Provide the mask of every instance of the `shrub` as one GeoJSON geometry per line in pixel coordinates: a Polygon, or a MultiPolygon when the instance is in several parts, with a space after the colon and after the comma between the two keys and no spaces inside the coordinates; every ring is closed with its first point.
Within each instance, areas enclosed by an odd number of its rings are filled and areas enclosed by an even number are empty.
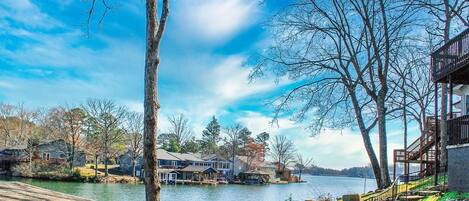
{"type": "Polygon", "coordinates": [[[12,175],[15,176],[28,177],[32,177],[33,175],[33,173],[30,168],[29,163],[22,163],[15,165],[12,169],[12,175]]]}

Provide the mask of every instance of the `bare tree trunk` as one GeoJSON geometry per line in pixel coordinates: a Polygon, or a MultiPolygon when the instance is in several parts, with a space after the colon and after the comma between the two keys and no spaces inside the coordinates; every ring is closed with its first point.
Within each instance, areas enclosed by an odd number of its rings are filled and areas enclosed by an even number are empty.
{"type": "MultiPolygon", "coordinates": [[[[402,84],[403,94],[403,120],[404,144],[404,174],[406,178],[406,181],[408,181],[409,175],[409,165],[407,161],[407,155],[408,157],[407,150],[407,136],[408,132],[407,117],[407,96],[405,86],[405,80],[403,80],[403,86],[402,84]]],[[[395,168],[395,163],[394,166],[395,168]]]]}
{"type": "Polygon", "coordinates": [[[146,48],[145,75],[144,104],[144,161],[146,201],[160,201],[160,186],[157,163],[156,141],[157,137],[157,131],[158,111],[160,107],[157,97],[158,93],[157,92],[157,74],[159,62],[159,46],[165,27],[167,17],[169,13],[169,0],[163,0],[163,5],[161,19],[159,24],[157,18],[157,0],[146,0],[146,48]]]}
{"type": "Polygon", "coordinates": [[[132,176],[135,177],[136,177],[136,173],[135,175],[136,169],[136,163],[134,159],[132,162],[132,176]]]}
{"type": "Polygon", "coordinates": [[[301,168],[299,171],[299,180],[301,183],[302,170],[301,168]]]}
{"type": "Polygon", "coordinates": [[[108,170],[108,163],[109,157],[107,145],[107,140],[105,141],[105,145],[104,160],[105,176],[106,178],[109,175],[108,170]]]}
{"type": "Polygon", "coordinates": [[[391,182],[389,175],[388,165],[387,146],[387,142],[385,112],[386,114],[384,103],[384,98],[378,98],[377,104],[378,124],[379,145],[380,165],[382,181],[384,186],[385,187],[389,186],[391,182]]]}
{"type": "Polygon", "coordinates": [[[71,146],[71,150],[70,157],[69,166],[70,170],[73,170],[74,165],[75,153],[75,149],[76,143],[74,137],[73,137],[72,141],[73,141],[71,146]]]}
{"type": "MultiPolygon", "coordinates": [[[[446,83],[441,83],[441,114],[440,129],[441,151],[441,162],[440,164],[446,165],[447,163],[447,151],[446,151],[448,135],[447,132],[447,122],[446,122],[448,119],[447,115],[448,105],[448,88],[446,83]]],[[[445,8],[445,13],[444,38],[444,43],[446,44],[449,40],[451,21],[451,15],[450,6],[448,0],[444,0],[445,8]]],[[[448,106],[452,108],[452,105],[448,106]]],[[[437,147],[437,142],[436,145],[437,147]]]]}
{"type": "Polygon", "coordinates": [[[377,187],[381,189],[384,188],[384,184],[381,175],[381,168],[371,142],[369,135],[369,131],[365,126],[363,119],[362,112],[360,107],[356,96],[352,89],[348,88],[349,92],[351,96],[351,99],[357,121],[365,148],[366,151],[369,159],[375,176],[375,180],[377,184],[377,187]]]}
{"type": "Polygon", "coordinates": [[[95,178],[97,178],[98,174],[98,155],[95,155],[95,178]]]}

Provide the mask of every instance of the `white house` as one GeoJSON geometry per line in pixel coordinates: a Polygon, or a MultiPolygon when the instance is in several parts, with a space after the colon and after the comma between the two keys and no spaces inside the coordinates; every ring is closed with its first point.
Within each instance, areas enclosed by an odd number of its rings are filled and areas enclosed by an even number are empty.
{"type": "Polygon", "coordinates": [[[469,113],[469,85],[457,85],[457,86],[453,88],[453,93],[459,97],[459,101],[458,101],[454,103],[454,107],[457,109],[453,112],[455,112],[457,116],[468,115],[469,113]]]}

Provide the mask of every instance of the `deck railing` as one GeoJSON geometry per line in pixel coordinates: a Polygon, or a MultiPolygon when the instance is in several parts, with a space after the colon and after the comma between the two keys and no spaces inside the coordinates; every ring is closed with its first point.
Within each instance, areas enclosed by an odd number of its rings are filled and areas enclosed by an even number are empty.
{"type": "Polygon", "coordinates": [[[448,120],[448,129],[449,141],[449,145],[456,145],[469,143],[469,115],[466,115],[448,120]]]}
{"type": "Polygon", "coordinates": [[[451,73],[457,70],[461,67],[465,65],[469,64],[469,29],[467,29],[449,41],[431,54],[431,66],[433,81],[438,81],[442,79],[451,73]]]}
{"type": "Polygon", "coordinates": [[[406,175],[401,175],[393,181],[393,182],[390,187],[389,187],[378,193],[375,193],[371,195],[366,195],[360,200],[365,201],[380,201],[395,200],[398,196],[407,192],[419,186],[423,183],[426,182],[426,179],[414,180],[415,179],[419,179],[421,174],[420,172],[414,172],[406,175]]]}

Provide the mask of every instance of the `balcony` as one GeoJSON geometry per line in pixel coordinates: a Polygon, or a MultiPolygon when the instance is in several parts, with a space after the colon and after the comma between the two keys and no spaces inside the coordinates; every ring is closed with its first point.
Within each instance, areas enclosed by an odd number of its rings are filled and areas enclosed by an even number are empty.
{"type": "Polygon", "coordinates": [[[465,115],[458,117],[454,118],[447,121],[448,123],[448,132],[449,140],[448,144],[451,145],[457,145],[469,143],[469,115],[465,115]]]}
{"type": "Polygon", "coordinates": [[[443,83],[448,83],[451,76],[451,81],[456,84],[469,84],[469,29],[467,29],[449,41],[437,50],[431,54],[431,64],[432,78],[434,82],[443,83]]]}

